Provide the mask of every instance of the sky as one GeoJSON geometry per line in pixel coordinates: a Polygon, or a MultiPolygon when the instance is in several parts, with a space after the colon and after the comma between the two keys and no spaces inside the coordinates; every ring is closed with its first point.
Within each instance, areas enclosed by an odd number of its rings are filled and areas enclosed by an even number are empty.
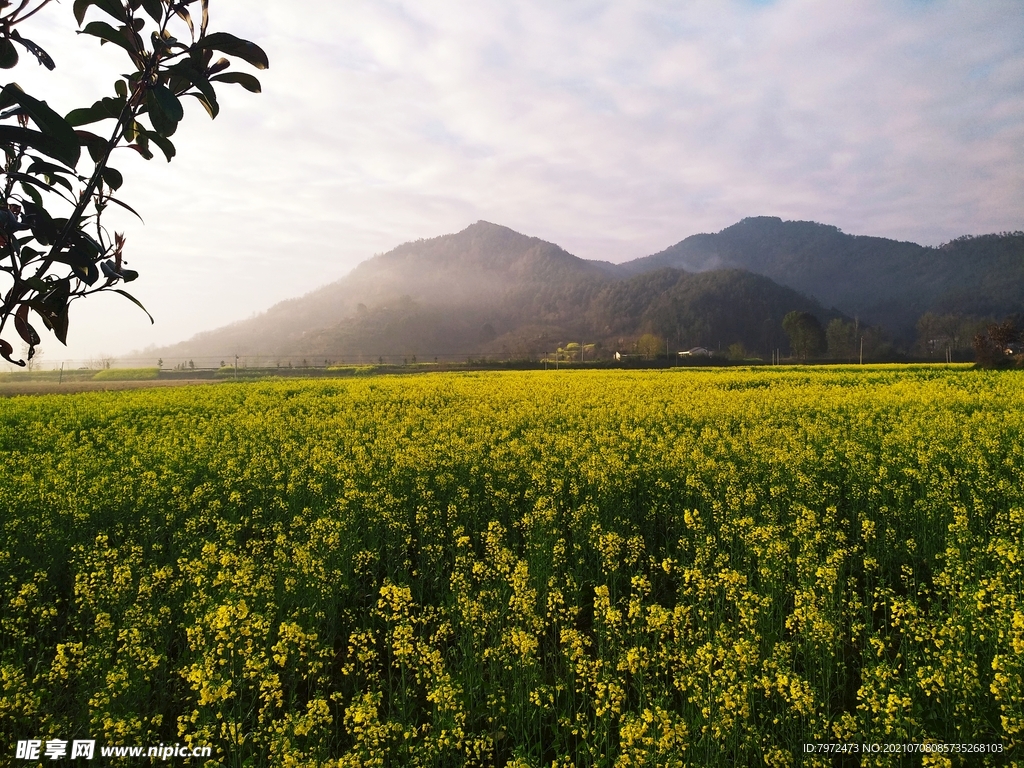
{"type": "MultiPolygon", "coordinates": [[[[179,154],[170,164],[123,150],[112,163],[126,176],[121,195],[145,220],[112,215],[109,226],[126,234],[128,264],[142,275],[130,287],[157,322],[117,295],[101,295],[73,304],[67,348],[46,335],[40,366],[81,365],[182,339],[244,318],[345,276],[357,263],[408,241],[458,232],[481,218],[556,243],[579,257],[621,262],[659,251],[695,233],[718,231],[747,216],[768,215],[833,224],[847,232],[936,245],[962,235],[1024,229],[1024,8],[1020,0],[843,0],[694,0],[680,3],[661,0],[302,0],[210,0],[210,31],[228,31],[263,46],[272,67],[258,74],[264,89],[258,96],[231,85],[219,88],[222,112],[214,122],[191,99],[174,140],[179,154]]],[[[129,70],[123,51],[76,33],[70,2],[50,5],[19,29],[57,60],[52,73],[25,57],[7,77],[63,113],[112,93],[116,74],[129,70]]]]}

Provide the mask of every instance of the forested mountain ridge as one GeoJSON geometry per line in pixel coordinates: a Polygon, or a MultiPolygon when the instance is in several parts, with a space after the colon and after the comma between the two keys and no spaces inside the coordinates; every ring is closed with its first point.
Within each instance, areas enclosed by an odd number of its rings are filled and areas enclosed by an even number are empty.
{"type": "Polygon", "coordinates": [[[695,275],[671,268],[628,277],[619,265],[581,259],[550,243],[481,220],[459,233],[405,244],[361,263],[348,276],[302,297],[277,304],[259,316],[145,354],[166,358],[231,359],[234,354],[262,359],[363,360],[380,357],[457,358],[475,355],[536,359],[571,341],[598,344],[607,355],[619,348],[628,350],[643,333],[656,334],[674,347],[705,346],[718,348],[739,342],[756,351],[782,345],[781,318],[793,308],[813,312],[824,321],[834,315],[809,298],[758,275],[732,270],[695,275]]]}
{"type": "Polygon", "coordinates": [[[280,303],[258,316],[145,354],[173,359],[260,356],[266,363],[275,359],[350,360],[384,357],[455,358],[478,355],[508,358],[538,358],[570,341],[598,344],[605,352],[630,349],[642,334],[655,334],[671,349],[705,346],[718,350],[739,344],[750,353],[766,357],[775,349],[788,347],[780,322],[790,310],[811,313],[824,325],[840,316],[872,326],[876,342],[884,325],[909,346],[922,313],[995,317],[1024,311],[1024,233],[961,238],[936,249],[874,237],[849,236],[828,225],[761,217],[744,220],[716,234],[695,235],[657,254],[620,265],[580,259],[554,244],[482,220],[455,234],[407,243],[362,262],[348,276],[301,297],[280,303]]]}
{"type": "Polygon", "coordinates": [[[802,221],[783,221],[776,217],[752,217],[713,234],[694,235],[661,252],[619,266],[627,275],[667,266],[697,272],[728,267],[749,270],[807,294],[868,323],[884,326],[900,338],[913,338],[916,321],[925,313],[1000,317],[1024,311],[1024,232],[962,237],[936,248],[875,237],[847,235],[834,226],[802,221]]]}

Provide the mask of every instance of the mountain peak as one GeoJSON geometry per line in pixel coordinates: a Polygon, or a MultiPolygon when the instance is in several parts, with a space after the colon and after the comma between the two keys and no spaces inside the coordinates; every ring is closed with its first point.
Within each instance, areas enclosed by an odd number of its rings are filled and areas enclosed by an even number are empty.
{"type": "MultiPolygon", "coordinates": [[[[323,356],[402,354],[496,352],[504,344],[533,353],[564,338],[602,338],[612,343],[648,328],[660,328],[659,333],[678,336],[682,327],[706,328],[714,317],[715,341],[765,344],[764,319],[804,306],[828,319],[814,299],[871,325],[880,324],[908,339],[914,336],[916,320],[925,312],[1002,316],[1020,311],[1024,287],[1024,236],[1008,235],[955,241],[942,249],[842,233],[837,227],[810,221],[787,221],[775,216],[748,217],[714,234],[696,234],[657,254],[620,265],[581,260],[555,244],[482,219],[455,233],[406,243],[364,262],[343,279],[297,299],[282,302],[256,318],[178,345],[178,354],[222,356],[242,351],[323,356]],[[754,327],[730,320],[753,307],[761,307],[754,327]]],[[[159,354],[174,357],[175,350],[164,348],[159,354]]]]}

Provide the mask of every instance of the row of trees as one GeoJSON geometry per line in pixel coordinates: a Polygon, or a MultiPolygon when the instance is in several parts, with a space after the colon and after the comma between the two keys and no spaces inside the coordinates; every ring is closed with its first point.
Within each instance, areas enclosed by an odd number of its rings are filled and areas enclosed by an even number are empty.
{"type": "MultiPolygon", "coordinates": [[[[825,359],[848,362],[885,360],[912,354],[939,357],[966,359],[974,341],[974,350],[1005,349],[1008,344],[1020,342],[1019,336],[1008,330],[1013,324],[996,326],[974,318],[955,315],[924,314],[918,324],[919,338],[913,349],[897,346],[882,328],[834,317],[825,327],[814,313],[796,310],[786,314],[781,324],[787,338],[789,357],[798,360],[825,359]],[[979,333],[988,341],[979,343],[979,333]]],[[[665,336],[649,330],[638,336],[622,336],[616,341],[583,345],[579,342],[570,342],[540,356],[551,362],[596,361],[607,358],[616,350],[648,361],[674,354],[673,348],[684,349],[686,336],[680,334],[675,344],[667,342],[665,336]]],[[[760,359],[760,353],[750,349],[740,340],[728,346],[725,356],[734,361],[760,359]]],[[[723,355],[721,346],[716,346],[716,355],[723,355]]]]}
{"type": "MultiPolygon", "coordinates": [[[[1019,318],[1012,318],[999,322],[964,315],[925,313],[917,323],[918,337],[914,351],[920,355],[950,359],[955,356],[964,357],[973,350],[975,359],[981,366],[992,367],[1015,364],[1021,356],[1019,347],[1023,342],[1019,318]]],[[[857,323],[835,318],[824,328],[815,316],[809,313],[793,311],[783,319],[783,328],[788,336],[792,355],[802,360],[824,355],[835,360],[876,359],[893,353],[894,347],[880,328],[862,327],[857,323]]]]}
{"type": "Polygon", "coordinates": [[[824,329],[817,317],[810,313],[795,311],[787,314],[783,320],[783,328],[789,339],[791,354],[801,360],[825,356],[831,359],[853,361],[863,359],[876,359],[890,356],[894,350],[891,342],[880,328],[860,325],[858,321],[851,322],[838,318],[832,319],[824,329]]]}

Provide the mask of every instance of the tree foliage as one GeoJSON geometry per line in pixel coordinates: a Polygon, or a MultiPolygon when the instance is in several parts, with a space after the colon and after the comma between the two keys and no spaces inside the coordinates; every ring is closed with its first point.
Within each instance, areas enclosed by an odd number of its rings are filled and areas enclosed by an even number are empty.
{"type": "Polygon", "coordinates": [[[791,352],[800,359],[804,360],[817,355],[824,350],[826,342],[825,334],[817,317],[807,312],[797,311],[791,311],[782,320],[783,329],[789,337],[791,352]]]}
{"type": "MultiPolygon", "coordinates": [[[[747,218],[715,234],[696,234],[659,253],[622,266],[634,273],[668,266],[689,271],[737,268],[764,275],[845,313],[857,312],[862,322],[887,328],[900,340],[908,343],[915,337],[915,322],[924,312],[995,318],[1024,310],[1024,231],[959,238],[938,248],[880,238],[848,235],[833,226],[804,221],[783,221],[776,217],[747,218]]],[[[968,348],[972,334],[965,338],[968,348]]]]}
{"type": "MultiPolygon", "coordinates": [[[[214,56],[221,52],[263,70],[269,63],[261,47],[224,32],[208,32],[209,0],[75,0],[72,10],[82,33],[124,50],[132,70],[115,81],[113,94],[61,116],[46,102],[28,94],[12,81],[0,90],[0,147],[3,151],[0,211],[0,270],[7,282],[0,284],[0,335],[9,330],[9,323],[27,346],[26,356],[30,361],[41,341],[33,315],[62,343],[66,343],[71,302],[105,290],[119,293],[145,310],[139,301],[120,286],[136,279],[139,273],[127,268],[124,234],[109,232],[102,223],[103,214],[112,204],[138,214],[115,194],[123,184],[123,175],[110,163],[115,150],[129,149],[148,160],[158,151],[170,162],[176,151],[171,139],[184,115],[183,98],[195,98],[213,119],[219,112],[215,83],[237,84],[258,94],[261,83],[249,73],[231,70],[231,60],[214,56]]],[[[56,63],[41,47],[21,35],[18,27],[49,4],[52,0],[0,0],[0,68],[11,69],[19,63],[21,48],[50,70],[56,63]]],[[[27,362],[14,359],[12,344],[0,337],[0,357],[23,367],[27,362]]]]}
{"type": "Polygon", "coordinates": [[[981,367],[990,368],[1016,366],[1020,366],[1022,357],[1019,345],[1023,337],[1014,317],[999,323],[991,323],[985,331],[976,335],[973,341],[977,365],[981,367]]]}
{"type": "Polygon", "coordinates": [[[834,318],[829,323],[825,331],[829,358],[837,359],[852,360],[857,357],[859,330],[858,324],[844,321],[840,318],[834,318]]]}
{"type": "Polygon", "coordinates": [[[972,349],[972,339],[979,334],[984,333],[988,324],[986,320],[973,316],[953,313],[943,314],[929,312],[922,315],[917,321],[917,351],[929,357],[940,356],[948,350],[952,352],[962,352],[972,349]]]}
{"type": "Polygon", "coordinates": [[[665,345],[664,341],[661,337],[651,333],[646,333],[641,336],[637,342],[637,351],[647,360],[655,359],[665,354],[665,345]]]}

